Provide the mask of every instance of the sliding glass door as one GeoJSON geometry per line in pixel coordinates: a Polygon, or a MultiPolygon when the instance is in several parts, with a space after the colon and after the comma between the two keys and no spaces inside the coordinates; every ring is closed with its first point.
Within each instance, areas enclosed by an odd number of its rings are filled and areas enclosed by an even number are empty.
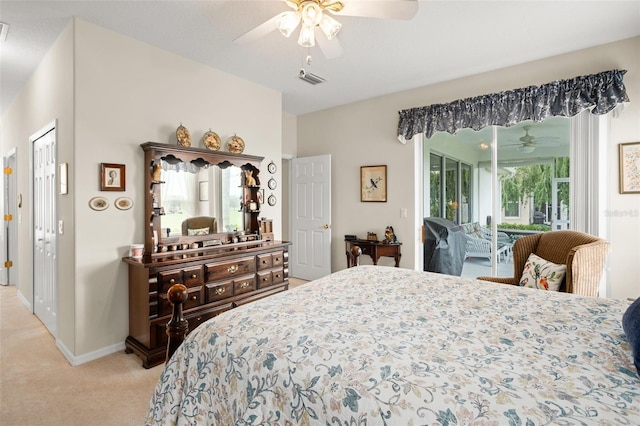
{"type": "Polygon", "coordinates": [[[462,129],[455,135],[438,133],[424,143],[425,159],[430,163],[423,169],[429,173],[424,200],[430,203],[423,208],[432,217],[443,217],[457,224],[470,224],[467,228],[481,228],[483,235],[492,242],[485,251],[474,250],[465,261],[465,268],[473,266],[469,273],[470,277],[498,273],[497,268],[501,268],[500,275],[511,275],[513,271],[510,262],[508,245],[521,236],[537,232],[543,232],[553,229],[565,229],[570,227],[569,177],[571,131],[570,118],[550,118],[543,123],[523,122],[508,128],[498,127],[494,133],[490,127],[477,131],[462,129]],[[493,189],[494,178],[497,185],[493,189]],[[495,159],[491,159],[495,150],[495,159]]]}

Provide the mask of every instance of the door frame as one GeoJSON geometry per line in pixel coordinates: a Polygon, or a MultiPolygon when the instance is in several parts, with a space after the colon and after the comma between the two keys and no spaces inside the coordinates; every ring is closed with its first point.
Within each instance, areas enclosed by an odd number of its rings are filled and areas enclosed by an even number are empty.
{"type": "Polygon", "coordinates": [[[11,267],[2,266],[2,276],[0,279],[0,285],[17,286],[18,256],[18,242],[17,233],[18,209],[17,176],[17,170],[18,166],[17,157],[17,150],[14,146],[3,158],[3,166],[5,169],[9,166],[12,170],[10,179],[6,173],[3,174],[3,185],[6,191],[3,201],[3,215],[13,215],[10,221],[4,220],[4,239],[2,250],[1,250],[3,262],[8,261],[12,262],[11,267]]]}

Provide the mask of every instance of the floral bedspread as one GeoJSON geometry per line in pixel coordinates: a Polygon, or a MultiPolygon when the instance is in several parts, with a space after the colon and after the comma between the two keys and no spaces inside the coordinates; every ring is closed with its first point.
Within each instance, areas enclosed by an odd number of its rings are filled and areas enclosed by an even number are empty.
{"type": "Polygon", "coordinates": [[[146,424],[213,425],[503,425],[640,425],[640,380],[632,362],[631,350],[620,324],[628,303],[510,286],[431,273],[379,266],[361,266],[347,269],[280,294],[236,308],[206,322],[189,334],[163,371],[151,399],[146,424]]]}

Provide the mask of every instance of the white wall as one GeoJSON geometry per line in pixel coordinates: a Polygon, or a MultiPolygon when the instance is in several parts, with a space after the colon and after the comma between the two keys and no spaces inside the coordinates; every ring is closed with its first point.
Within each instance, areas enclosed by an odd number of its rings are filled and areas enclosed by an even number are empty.
{"type": "MultiPolygon", "coordinates": [[[[128,269],[120,259],[127,254],[129,244],[144,241],[144,177],[143,152],[139,144],[149,141],[176,144],[175,131],[181,122],[191,131],[192,146],[202,147],[201,136],[211,128],[224,140],[235,133],[244,139],[246,146],[244,153],[265,157],[264,164],[274,161],[280,167],[282,147],[282,101],[279,93],[77,19],[65,32],[19,97],[2,123],[3,141],[11,140],[20,146],[19,158],[21,170],[28,171],[26,144],[30,134],[54,118],[58,118],[61,130],[59,160],[69,162],[70,195],[58,197],[61,205],[60,218],[65,220],[65,234],[60,239],[60,343],[72,362],[81,362],[121,347],[128,333],[128,269]],[[99,192],[99,168],[101,162],[125,164],[126,168],[126,192],[99,192]],[[134,207],[126,212],[111,207],[101,212],[91,210],[87,203],[94,196],[105,196],[112,204],[117,197],[126,196],[134,200],[134,207]],[[45,96],[46,109],[33,99],[45,96]]],[[[21,247],[19,289],[30,297],[31,255],[24,243],[21,247]]],[[[275,238],[281,238],[282,206],[263,208],[263,215],[273,219],[275,238]]],[[[23,222],[19,229],[21,241],[29,240],[29,225],[23,222]]],[[[22,173],[19,185],[22,192],[28,187],[27,176],[22,173]]],[[[275,178],[281,180],[279,167],[275,178]]],[[[3,142],[3,152],[10,148],[3,142]]],[[[275,195],[281,199],[279,187],[275,195]]]]}
{"type": "MultiPolygon", "coordinates": [[[[381,233],[386,225],[392,225],[403,244],[402,268],[414,268],[415,251],[422,248],[417,242],[417,223],[422,222],[411,210],[416,177],[423,173],[414,169],[414,150],[410,143],[402,145],[397,142],[396,137],[399,110],[529,86],[617,68],[626,69],[625,84],[631,101],[621,118],[612,120],[612,139],[609,147],[610,171],[609,223],[611,250],[609,261],[609,279],[612,298],[640,297],[640,227],[640,194],[618,194],[618,143],[640,141],[640,37],[631,39],[472,76],[300,116],[298,120],[298,156],[332,154],[332,199],[333,213],[332,270],[338,270],[346,268],[343,245],[343,234],[356,234],[362,237],[369,231],[381,233]],[[359,198],[359,166],[388,164],[388,203],[360,203],[359,198]],[[409,218],[400,218],[400,207],[409,207],[409,218]]],[[[365,256],[363,263],[369,262],[365,256]]]]}

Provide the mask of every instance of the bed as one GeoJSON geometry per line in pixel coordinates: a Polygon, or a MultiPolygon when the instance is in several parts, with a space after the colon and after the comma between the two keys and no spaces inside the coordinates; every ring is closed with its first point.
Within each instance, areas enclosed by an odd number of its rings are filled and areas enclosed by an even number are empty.
{"type": "Polygon", "coordinates": [[[145,424],[250,425],[424,425],[497,424],[524,425],[640,425],[640,380],[620,321],[629,302],[537,290],[437,274],[383,266],[359,266],[341,271],[286,292],[233,309],[209,320],[190,333],[165,366],[151,399],[145,424]]]}

